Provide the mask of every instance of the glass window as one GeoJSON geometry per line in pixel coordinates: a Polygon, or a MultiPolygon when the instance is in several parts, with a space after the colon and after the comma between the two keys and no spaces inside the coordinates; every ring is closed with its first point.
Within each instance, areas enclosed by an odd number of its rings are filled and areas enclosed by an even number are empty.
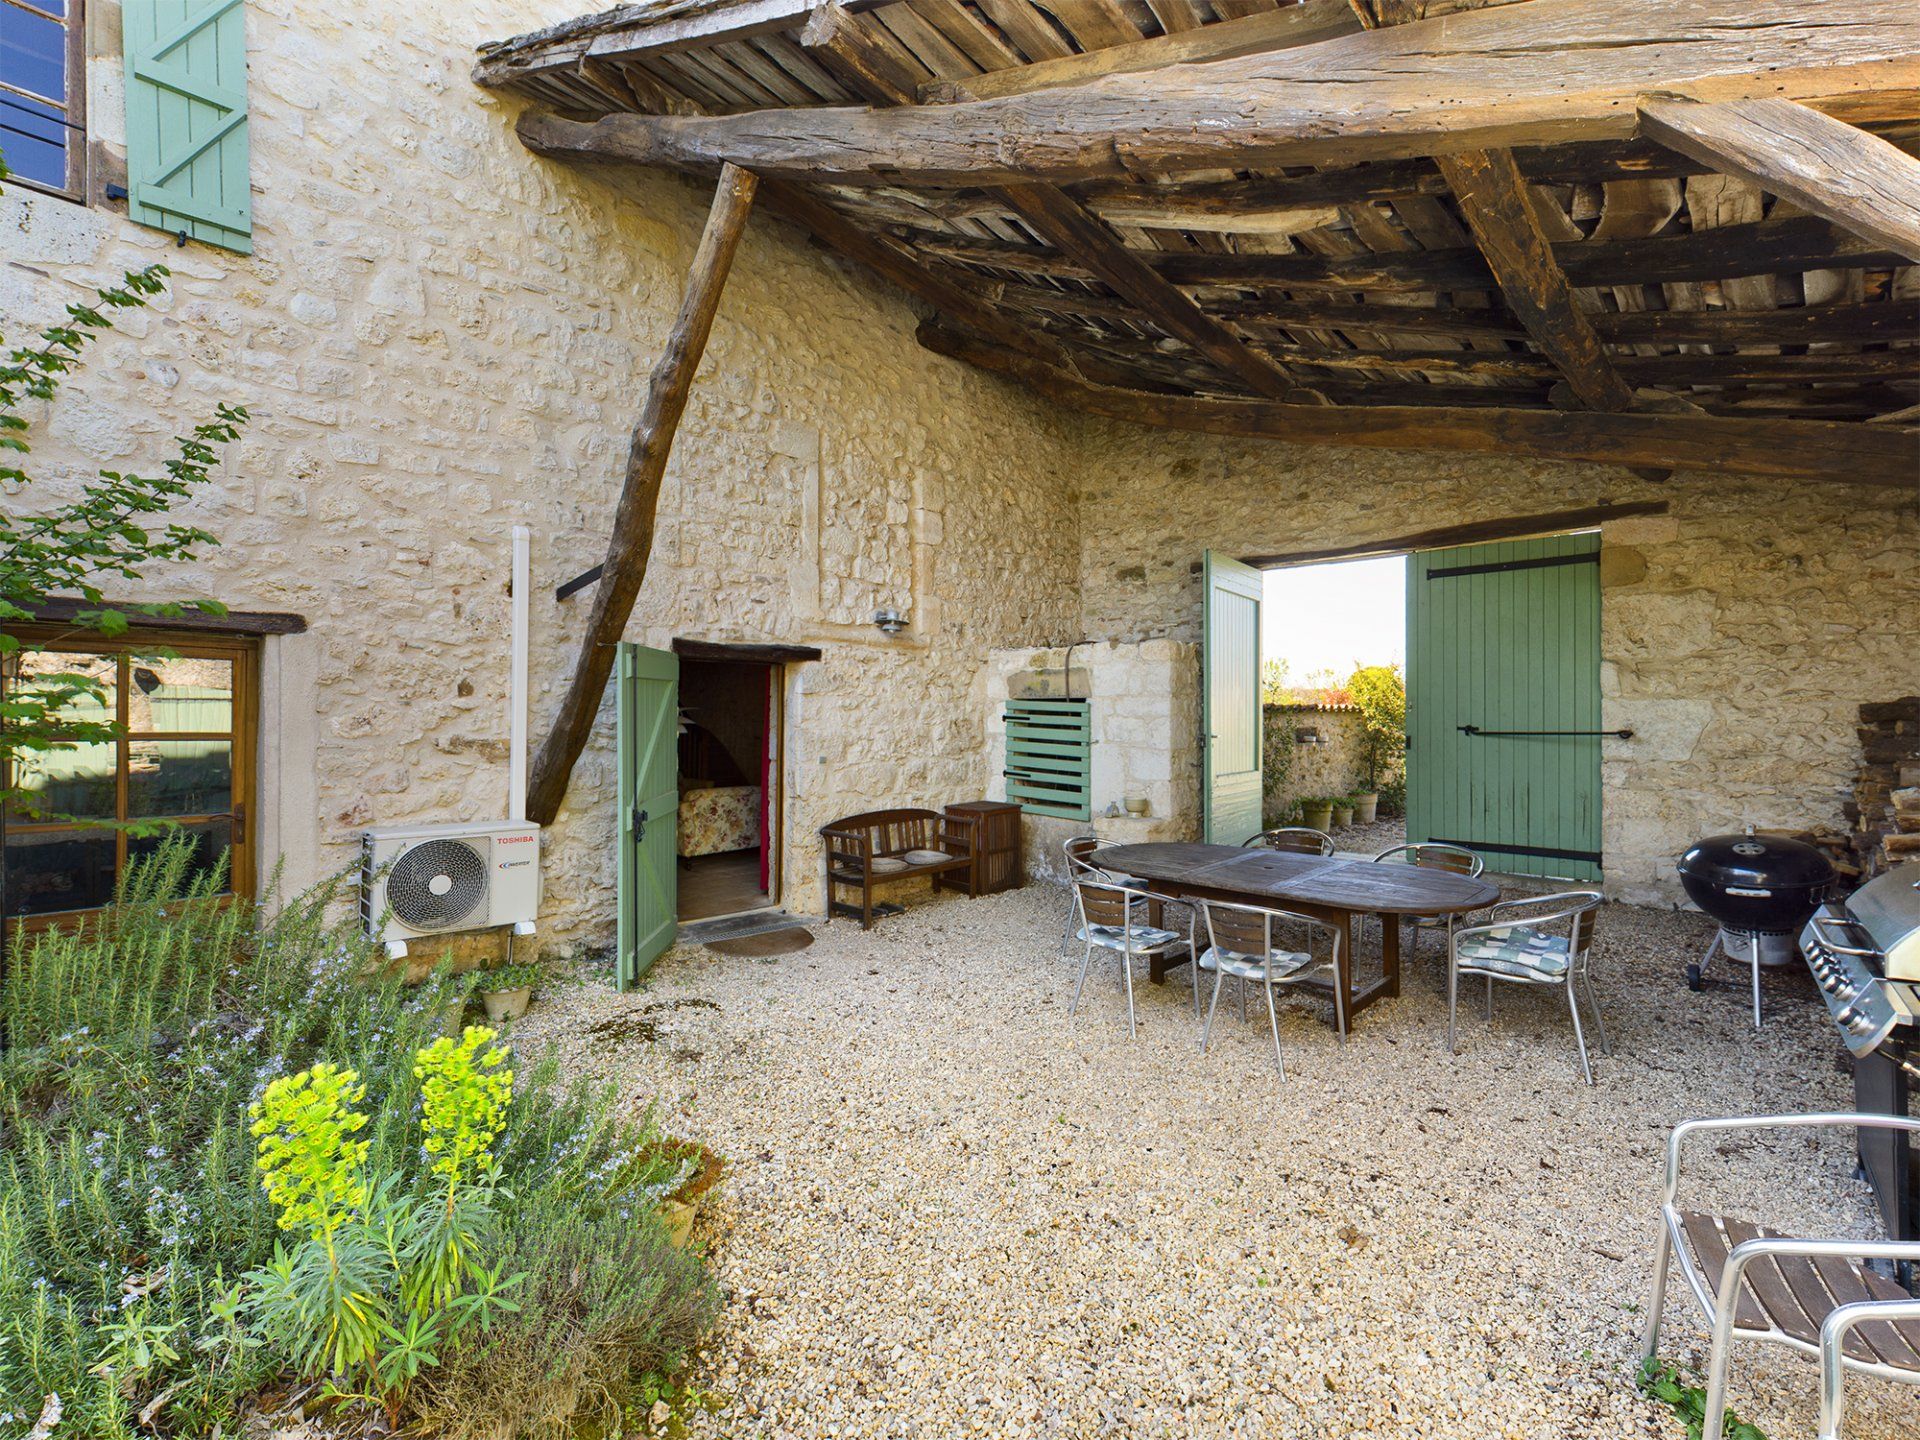
{"type": "Polygon", "coordinates": [[[156,849],[163,837],[132,835],[113,823],[166,819],[169,833],[185,833],[196,842],[191,863],[197,873],[226,866],[225,888],[232,893],[251,894],[253,867],[248,834],[254,694],[253,642],[145,634],[119,648],[78,648],[72,631],[32,626],[18,633],[25,647],[7,663],[0,694],[66,689],[80,698],[61,712],[72,723],[118,725],[118,734],[19,758],[12,783],[29,793],[5,815],[6,916],[48,916],[105,905],[128,862],[156,849]],[[163,656],[139,652],[148,647],[170,651],[163,656]]]}
{"type": "Polygon", "coordinates": [[[82,169],[85,153],[82,97],[81,37],[77,0],[0,0],[0,148],[13,179],[77,198],[84,192],[82,169]]]}

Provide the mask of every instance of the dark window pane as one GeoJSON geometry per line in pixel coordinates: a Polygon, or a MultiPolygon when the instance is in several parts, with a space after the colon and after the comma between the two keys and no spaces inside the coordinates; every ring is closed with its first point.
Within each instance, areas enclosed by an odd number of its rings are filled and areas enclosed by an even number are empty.
{"type": "Polygon", "coordinates": [[[66,27],[58,22],[29,12],[15,5],[0,3],[0,79],[11,85],[54,100],[64,100],[66,95],[66,27]]]}
{"type": "Polygon", "coordinates": [[[129,743],[128,812],[130,818],[162,817],[226,813],[232,809],[232,759],[230,742],[205,740],[162,741],[134,740],[129,743]]]}
{"type": "Polygon", "coordinates": [[[0,91],[0,153],[12,174],[54,188],[63,188],[68,184],[66,146],[69,132],[53,109],[0,91]]]}
{"type": "Polygon", "coordinates": [[[132,663],[128,721],[130,733],[195,731],[228,732],[232,731],[233,661],[219,658],[178,657],[167,659],[135,659],[132,663]]]}
{"type": "Polygon", "coordinates": [[[115,834],[109,830],[25,833],[9,832],[5,844],[6,875],[5,908],[8,915],[31,915],[99,907],[111,900],[115,881],[115,834]]]}
{"type": "MultiPolygon", "coordinates": [[[[230,819],[223,818],[173,826],[154,836],[130,837],[128,843],[129,863],[157,852],[170,836],[186,836],[194,843],[188,871],[189,878],[210,872],[227,854],[231,843],[232,828],[230,819]]],[[[222,887],[222,893],[231,893],[231,877],[229,872],[222,887]]]]}

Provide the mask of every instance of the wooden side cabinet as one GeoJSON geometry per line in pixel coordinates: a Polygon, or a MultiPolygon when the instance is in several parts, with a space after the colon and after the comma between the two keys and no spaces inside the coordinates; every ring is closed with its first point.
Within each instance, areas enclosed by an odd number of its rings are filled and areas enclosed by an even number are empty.
{"type": "Polygon", "coordinates": [[[1015,803],[981,800],[945,806],[947,815],[971,817],[973,824],[975,850],[972,879],[972,893],[977,896],[1018,888],[1024,884],[1025,876],[1022,853],[1022,809],[1015,803]]]}

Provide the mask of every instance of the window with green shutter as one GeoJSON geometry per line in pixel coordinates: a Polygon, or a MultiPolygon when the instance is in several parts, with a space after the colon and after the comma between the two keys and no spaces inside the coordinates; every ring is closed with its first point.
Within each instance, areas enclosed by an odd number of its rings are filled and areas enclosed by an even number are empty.
{"type": "Polygon", "coordinates": [[[138,0],[123,7],[127,108],[129,214],[138,222],[247,254],[252,250],[244,5],[240,0],[138,0]]]}
{"type": "Polygon", "coordinates": [[[1006,799],[1019,803],[1027,813],[1077,820],[1090,820],[1090,719],[1088,703],[1085,699],[1019,699],[1006,702],[1006,799]]]}

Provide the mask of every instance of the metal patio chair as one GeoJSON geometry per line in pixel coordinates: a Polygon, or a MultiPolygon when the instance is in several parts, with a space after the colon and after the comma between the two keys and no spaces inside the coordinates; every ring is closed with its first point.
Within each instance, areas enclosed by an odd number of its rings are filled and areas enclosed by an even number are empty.
{"type": "Polygon", "coordinates": [[[1308,827],[1281,827],[1263,831],[1249,838],[1241,848],[1266,848],[1281,851],[1330,856],[1336,851],[1332,837],[1322,831],[1308,827]]]}
{"type": "Polygon", "coordinates": [[[1670,1135],[1651,1301],[1642,1340],[1643,1360],[1655,1357],[1670,1266],[1674,1259],[1712,1334],[1703,1435],[1718,1436],[1723,1428],[1731,1344],[1736,1340],[1768,1341],[1820,1360],[1819,1440],[1839,1440],[1843,1418],[1843,1377],[1848,1371],[1920,1386],[1920,1301],[1889,1279],[1858,1263],[1867,1259],[1920,1261],[1920,1242],[1790,1238],[1743,1221],[1680,1209],[1677,1201],[1683,1141],[1697,1133],[1793,1127],[1897,1129],[1920,1133],[1920,1119],[1872,1114],[1820,1113],[1690,1120],[1676,1126],[1670,1135]]]}
{"type": "Polygon", "coordinates": [[[1585,983],[1603,1053],[1612,1053],[1591,978],[1591,950],[1601,893],[1583,890],[1505,901],[1492,907],[1488,923],[1456,929],[1449,940],[1448,1002],[1449,1006],[1448,1049],[1456,1054],[1456,1014],[1460,975],[1481,975],[1487,978],[1487,1017],[1492,1021],[1494,981],[1565,989],[1586,1083],[1594,1083],[1579,1008],[1578,988],[1585,983]],[[1566,934],[1556,934],[1549,928],[1565,922],[1566,934]]]}
{"type": "MultiPolygon", "coordinates": [[[[1485,867],[1482,858],[1466,847],[1438,842],[1415,842],[1392,847],[1374,856],[1374,863],[1397,863],[1445,870],[1472,878],[1480,877],[1485,867]]],[[[1450,943],[1458,917],[1453,915],[1412,917],[1415,928],[1412,944],[1406,957],[1410,959],[1417,953],[1419,933],[1422,929],[1445,929],[1450,943]]]]}
{"type": "Polygon", "coordinates": [[[1192,955],[1195,937],[1191,924],[1184,939],[1177,930],[1147,924],[1142,917],[1149,902],[1174,903],[1169,897],[1088,874],[1074,880],[1075,909],[1079,923],[1076,934],[1083,944],[1083,956],[1069,1015],[1076,1014],[1095,948],[1120,954],[1127,999],[1130,1035],[1137,1033],[1133,980],[1133,959],[1168,955],[1184,949],[1192,955]]]}
{"type": "MultiPolygon", "coordinates": [[[[1301,984],[1329,965],[1337,969],[1342,935],[1338,927],[1299,913],[1214,901],[1202,901],[1197,905],[1205,920],[1209,945],[1194,964],[1194,991],[1197,1010],[1201,969],[1213,971],[1214,983],[1202,1036],[1203,1054],[1207,1049],[1224,979],[1230,975],[1240,981],[1242,1018],[1246,1019],[1246,985],[1257,982],[1265,994],[1279,1077],[1286,1079],[1274,995],[1275,988],[1301,984]],[[1304,927],[1309,949],[1297,951],[1275,944],[1275,922],[1304,927]],[[1324,961],[1311,954],[1312,934],[1323,929],[1332,936],[1332,956],[1324,961]]],[[[1340,987],[1333,987],[1337,1029],[1343,1038],[1347,1028],[1340,987]]]]}

